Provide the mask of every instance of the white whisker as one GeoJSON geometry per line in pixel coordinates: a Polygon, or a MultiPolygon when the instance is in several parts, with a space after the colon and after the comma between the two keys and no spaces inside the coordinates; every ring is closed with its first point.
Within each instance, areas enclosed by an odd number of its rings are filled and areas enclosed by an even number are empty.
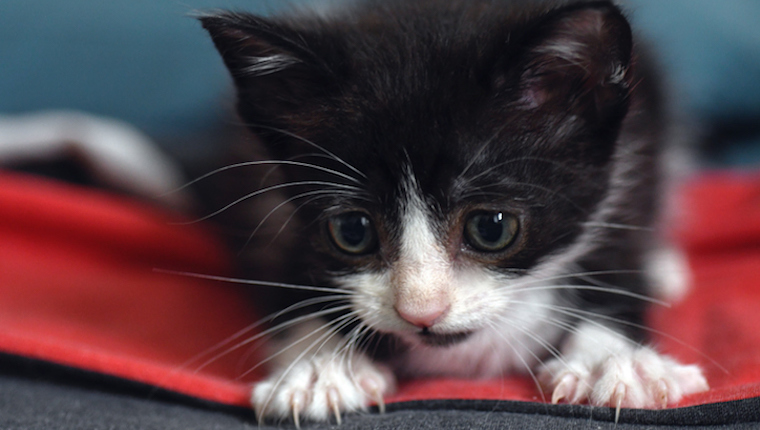
{"type": "MultiPolygon", "coordinates": [[[[497,333],[514,352],[516,357],[520,360],[531,378],[536,386],[543,403],[546,403],[546,399],[542,390],[541,385],[537,377],[533,371],[530,365],[528,364],[509,339],[501,333],[498,329],[492,322],[488,322],[488,324],[495,333],[497,333]]],[[[520,343],[524,348],[540,362],[540,360],[529,348],[525,348],[525,345],[520,342],[516,339],[513,339],[520,343]]]]}
{"type": "Polygon", "coordinates": [[[217,354],[200,365],[196,369],[193,373],[196,373],[220,358],[242,347],[253,343],[274,333],[282,331],[299,323],[334,313],[350,309],[351,305],[339,306],[329,308],[291,319],[279,324],[248,338],[243,341],[236,344],[217,354]]]}
{"type": "MultiPolygon", "coordinates": [[[[213,346],[208,348],[204,351],[194,356],[182,364],[177,367],[180,369],[187,367],[192,363],[202,359],[247,334],[266,323],[274,320],[290,312],[306,307],[321,303],[338,302],[347,299],[343,294],[334,296],[321,296],[300,301],[281,310],[264,317],[229,336],[213,346]]],[[[196,372],[201,369],[196,369],[196,372]]]]}
{"type": "Polygon", "coordinates": [[[581,290],[594,291],[606,293],[633,298],[643,301],[669,308],[671,305],[669,303],[643,295],[620,289],[604,287],[583,285],[541,285],[521,288],[512,290],[514,292],[548,290],[581,290]]]}
{"type": "Polygon", "coordinates": [[[329,156],[336,161],[342,164],[362,177],[366,178],[365,174],[330,151],[319,145],[309,140],[283,129],[267,126],[260,124],[247,124],[248,126],[277,132],[301,141],[321,151],[329,156]]]}
{"type": "Polygon", "coordinates": [[[347,320],[349,325],[355,316],[355,311],[329,322],[302,337],[258,364],[240,376],[240,379],[258,367],[309,338],[325,327],[327,330],[301,352],[288,366],[282,373],[275,383],[271,391],[270,395],[264,403],[261,411],[266,411],[274,393],[297,363],[301,361],[311,349],[320,344],[320,346],[315,350],[313,355],[316,355],[326,343],[328,341],[337,334],[339,330],[347,324],[347,320]]]}
{"type": "MultiPolygon", "coordinates": [[[[318,198],[328,197],[341,194],[351,195],[350,191],[340,190],[315,190],[313,191],[305,192],[289,198],[280,203],[268,212],[260,221],[249,236],[242,248],[245,248],[266,222],[276,211],[296,200],[306,197],[315,196],[321,196],[318,198]]],[[[298,209],[318,199],[319,198],[311,199],[301,205],[291,214],[283,225],[278,231],[273,240],[277,238],[292,219],[298,209]]]]}
{"type": "MultiPolygon", "coordinates": [[[[665,337],[698,354],[725,373],[730,373],[726,368],[721,365],[715,360],[697,348],[668,333],[653,328],[648,326],[636,323],[623,319],[590,311],[557,305],[530,303],[532,305],[539,306],[560,312],[579,319],[583,321],[590,322],[594,319],[599,319],[634,328],[641,329],[660,336],[665,337]],[[583,314],[589,318],[582,318],[583,314]]],[[[512,303],[519,303],[528,304],[528,302],[515,301],[512,303]]],[[[620,333],[619,337],[627,339],[628,338],[620,333]]],[[[610,332],[616,332],[610,328],[610,332]]]]}
{"type": "Polygon", "coordinates": [[[491,143],[496,140],[500,133],[506,128],[507,124],[504,124],[496,130],[496,131],[490,138],[486,140],[472,157],[468,163],[462,171],[457,177],[461,180],[477,161],[480,156],[491,143]]]}
{"type": "Polygon", "coordinates": [[[162,194],[158,197],[163,197],[183,190],[205,179],[222,172],[233,169],[244,167],[268,165],[275,165],[273,166],[286,165],[304,167],[313,169],[332,174],[357,184],[362,184],[356,178],[333,169],[314,164],[289,160],[259,160],[255,161],[241,162],[232,164],[215,169],[192,180],[179,187],[162,194]]]}
{"type": "Polygon", "coordinates": [[[217,210],[209,214],[191,221],[172,223],[172,225],[189,225],[201,222],[215,216],[244,201],[265,193],[291,187],[300,186],[307,186],[311,185],[320,186],[326,186],[356,191],[361,191],[361,189],[354,186],[330,182],[320,181],[298,181],[274,185],[249,193],[239,198],[217,210]]]}
{"type": "Polygon", "coordinates": [[[599,227],[604,228],[625,230],[653,232],[657,229],[650,227],[646,227],[631,225],[615,223],[595,222],[586,222],[582,225],[590,227],[599,227]]]}
{"type": "Polygon", "coordinates": [[[310,286],[263,281],[228,277],[202,274],[190,272],[178,271],[154,268],[153,271],[159,273],[203,279],[224,282],[239,284],[272,287],[309,291],[333,293],[342,293],[348,295],[352,295],[356,293],[350,290],[338,288],[310,286]]]}

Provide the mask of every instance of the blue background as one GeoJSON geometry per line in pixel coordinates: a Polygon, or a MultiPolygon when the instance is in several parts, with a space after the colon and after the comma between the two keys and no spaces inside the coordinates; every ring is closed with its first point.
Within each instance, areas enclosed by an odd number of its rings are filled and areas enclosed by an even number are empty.
{"type": "MultiPolygon", "coordinates": [[[[67,108],[120,118],[133,124],[154,137],[187,135],[211,129],[230,116],[230,81],[209,39],[196,20],[190,16],[194,11],[215,8],[237,8],[265,14],[287,7],[283,1],[269,0],[0,0],[0,114],[67,108]]],[[[640,34],[650,40],[667,71],[679,102],[705,134],[740,123],[743,132],[733,134],[727,142],[732,144],[713,154],[716,161],[733,164],[749,164],[760,162],[760,138],[757,134],[760,118],[760,0],[627,0],[624,4],[640,34]]]]}

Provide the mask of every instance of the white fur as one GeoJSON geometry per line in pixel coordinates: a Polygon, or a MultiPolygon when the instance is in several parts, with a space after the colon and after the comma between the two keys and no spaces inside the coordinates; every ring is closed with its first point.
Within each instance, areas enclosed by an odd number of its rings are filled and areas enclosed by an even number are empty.
{"type": "MultiPolygon", "coordinates": [[[[574,262],[595,248],[607,228],[639,228],[611,224],[608,218],[631,182],[628,178],[636,169],[635,164],[621,159],[615,165],[611,183],[612,191],[592,216],[583,234],[569,247],[545,258],[528,274],[514,275],[495,272],[468,261],[446,245],[446,234],[437,234],[438,225],[410,171],[403,187],[402,222],[399,257],[387,269],[342,276],[335,279],[340,286],[356,293],[351,296],[352,306],[364,323],[374,330],[393,334],[408,344],[410,350],[392,363],[397,374],[408,376],[442,375],[474,378],[497,377],[508,373],[532,371],[547,351],[554,356],[541,370],[540,378],[556,400],[628,407],[657,407],[676,402],[684,395],[706,389],[707,385],[699,367],[683,365],[646,347],[640,346],[600,324],[584,323],[570,334],[561,348],[557,348],[561,333],[570,330],[553,286],[563,286],[565,275],[572,273],[574,262]],[[444,348],[427,346],[418,335],[421,329],[402,317],[397,309],[403,309],[405,314],[430,314],[430,309],[444,309],[428,328],[433,333],[474,332],[468,339],[444,348]]],[[[303,413],[316,419],[325,419],[330,413],[329,405],[322,400],[326,394],[325,386],[335,387],[348,401],[341,407],[351,411],[368,398],[355,388],[362,384],[342,382],[349,370],[317,353],[313,358],[292,361],[292,376],[281,370],[256,388],[253,400],[259,410],[267,415],[283,417],[292,414],[294,394],[305,393],[310,406],[303,408],[303,413]],[[327,377],[325,384],[317,383],[310,389],[305,388],[305,374],[318,381],[327,377]],[[261,399],[271,395],[278,400],[275,410],[262,404],[261,399]],[[271,385],[279,378],[285,388],[275,389],[271,385]]],[[[362,355],[358,362],[368,375],[384,375],[362,355]]],[[[392,378],[385,377],[385,387],[392,387],[392,378]]],[[[629,154],[615,154],[622,159],[629,154]]]]}
{"type": "MultiPolygon", "coordinates": [[[[573,245],[559,253],[545,257],[530,273],[520,276],[494,272],[466,260],[447,248],[445,235],[436,234],[438,226],[411,172],[404,186],[399,257],[385,270],[341,276],[337,280],[341,287],[356,292],[351,297],[353,308],[364,323],[374,330],[393,334],[408,344],[409,351],[392,362],[396,374],[414,377],[436,375],[475,378],[498,377],[509,373],[533,371],[547,351],[554,357],[541,367],[540,380],[552,393],[552,400],[629,407],[661,407],[679,401],[683,395],[707,389],[707,384],[698,366],[683,365],[646,347],[633,344],[629,339],[598,323],[583,323],[569,334],[564,345],[556,347],[562,333],[569,329],[553,286],[563,286],[565,275],[572,272],[573,262],[594,248],[603,228],[611,227],[606,218],[620,194],[613,193],[603,202],[584,233],[573,245]],[[428,327],[432,333],[474,332],[468,339],[444,348],[425,345],[419,335],[420,328],[403,317],[399,313],[423,315],[446,308],[428,327]]],[[[393,388],[393,378],[359,353],[351,366],[329,354],[318,352],[278,361],[280,370],[256,387],[252,401],[260,414],[278,417],[292,416],[295,409],[302,416],[320,420],[326,420],[334,407],[326,400],[332,391],[341,399],[340,410],[357,410],[371,399],[361,388],[364,380],[383,385],[383,393],[393,388]]],[[[628,186],[627,176],[634,167],[621,161],[613,173],[612,185],[615,190],[628,186]]]]}
{"type": "MultiPolygon", "coordinates": [[[[363,352],[348,350],[339,335],[331,336],[323,324],[313,322],[302,324],[288,334],[287,338],[272,349],[278,352],[275,369],[268,377],[256,384],[251,396],[251,402],[260,420],[265,416],[282,419],[293,418],[297,423],[302,418],[307,420],[326,421],[336,411],[342,412],[361,410],[372,400],[378,400],[395,389],[395,379],[392,373],[371,361],[363,352]]],[[[338,413],[335,420],[341,420],[338,413]]]]}
{"type": "Polygon", "coordinates": [[[400,245],[400,254],[391,271],[391,284],[389,289],[393,294],[394,309],[422,321],[429,320],[431,324],[436,316],[445,317],[452,303],[453,272],[444,247],[436,238],[429,213],[411,174],[409,175],[405,190],[407,199],[403,207],[402,230],[400,245]]]}
{"type": "Polygon", "coordinates": [[[300,62],[297,58],[282,54],[273,55],[264,57],[251,57],[247,58],[249,65],[243,69],[245,73],[257,76],[262,76],[278,72],[300,62]]]}
{"type": "Polygon", "coordinates": [[[650,284],[653,288],[653,293],[663,299],[673,303],[681,300],[687,293],[691,282],[691,278],[688,261],[684,253],[675,247],[669,247],[667,248],[660,248],[650,251],[644,262],[645,273],[650,284]]]}
{"type": "Polygon", "coordinates": [[[597,324],[582,323],[562,348],[564,358],[550,360],[540,369],[539,380],[552,394],[552,402],[566,401],[572,403],[587,401],[594,405],[630,408],[660,408],[676,403],[685,395],[709,389],[707,382],[698,366],[680,364],[671,358],[656,352],[650,348],[636,344],[615,331],[597,324]]]}
{"type": "Polygon", "coordinates": [[[545,349],[535,337],[552,344],[559,336],[560,330],[548,321],[561,319],[549,311],[555,297],[548,289],[529,289],[543,285],[541,280],[531,276],[516,277],[490,271],[478,265],[466,263],[447,253],[445,247],[436,236],[434,219],[410,172],[407,178],[400,257],[389,270],[382,273],[363,273],[342,277],[339,281],[342,286],[357,292],[352,299],[355,308],[374,330],[393,333],[408,343],[412,349],[409,354],[399,359],[395,366],[401,373],[415,375],[431,375],[440,374],[467,377],[491,377],[514,371],[525,372],[537,362],[537,356],[545,349]],[[393,307],[404,307],[425,313],[428,300],[434,302],[444,299],[448,307],[446,313],[429,329],[437,333],[453,333],[465,331],[477,331],[474,335],[462,342],[445,348],[430,347],[423,344],[417,334],[419,329],[399,316],[393,307]]]}

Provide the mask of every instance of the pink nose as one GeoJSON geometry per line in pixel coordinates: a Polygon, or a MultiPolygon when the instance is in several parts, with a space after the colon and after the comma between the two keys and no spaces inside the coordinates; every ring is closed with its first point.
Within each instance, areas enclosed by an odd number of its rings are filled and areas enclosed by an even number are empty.
{"type": "Polygon", "coordinates": [[[430,304],[429,306],[422,308],[407,307],[397,305],[395,309],[400,317],[411,324],[420,328],[429,328],[436,324],[449,310],[451,304],[443,303],[430,304]]]}

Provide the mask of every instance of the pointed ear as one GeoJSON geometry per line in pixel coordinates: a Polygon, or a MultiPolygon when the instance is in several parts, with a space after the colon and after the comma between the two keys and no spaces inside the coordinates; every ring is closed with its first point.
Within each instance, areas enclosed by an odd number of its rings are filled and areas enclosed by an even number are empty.
{"type": "Polygon", "coordinates": [[[551,109],[572,109],[590,121],[606,122],[622,119],[627,109],[627,98],[631,82],[632,33],[628,22],[619,10],[608,1],[574,4],[556,11],[530,32],[520,87],[522,101],[529,107],[545,106],[551,109]]]}
{"type": "Polygon", "coordinates": [[[334,81],[332,72],[324,61],[308,44],[306,35],[286,25],[252,15],[227,12],[199,17],[203,26],[210,34],[215,45],[231,74],[238,90],[240,113],[246,121],[268,120],[304,104],[311,98],[328,91],[334,81]]]}

